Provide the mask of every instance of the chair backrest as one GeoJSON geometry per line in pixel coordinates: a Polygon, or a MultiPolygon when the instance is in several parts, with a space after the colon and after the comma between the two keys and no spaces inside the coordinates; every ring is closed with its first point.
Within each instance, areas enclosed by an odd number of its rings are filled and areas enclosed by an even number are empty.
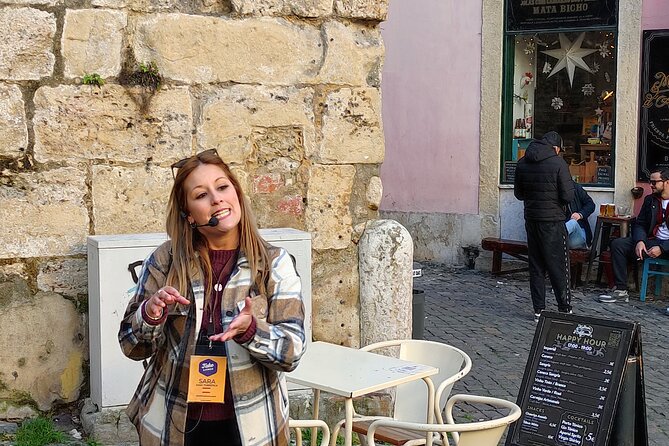
{"type": "Polygon", "coordinates": [[[441,432],[452,432],[458,446],[497,446],[501,438],[508,427],[511,423],[519,419],[522,413],[520,407],[510,401],[504,400],[498,398],[458,394],[451,397],[447,403],[446,412],[447,424],[441,426],[448,426],[441,432]],[[509,409],[509,413],[505,416],[496,419],[469,423],[454,423],[452,415],[452,411],[454,404],[461,401],[472,404],[485,404],[493,406],[499,409],[509,409]]]}
{"type": "MultiPolygon", "coordinates": [[[[471,361],[468,355],[461,350],[447,344],[423,340],[394,340],[372,344],[362,349],[370,351],[388,347],[399,346],[399,358],[405,360],[438,368],[440,373],[431,377],[436,391],[435,410],[441,412],[445,405],[454,382],[466,375],[471,368],[471,361]]],[[[395,420],[422,423],[426,422],[428,396],[426,384],[421,380],[400,385],[396,389],[393,416],[395,420]]]]}

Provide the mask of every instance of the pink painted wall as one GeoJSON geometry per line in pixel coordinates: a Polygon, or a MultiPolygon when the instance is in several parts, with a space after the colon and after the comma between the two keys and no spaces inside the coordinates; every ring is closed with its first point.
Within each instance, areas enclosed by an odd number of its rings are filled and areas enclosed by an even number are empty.
{"type": "Polygon", "coordinates": [[[389,6],[388,21],[381,25],[386,51],[382,82],[383,114],[386,149],[386,155],[381,170],[384,192],[381,209],[391,211],[431,212],[466,214],[478,214],[480,81],[481,53],[481,0],[391,0],[389,6]]]}
{"type": "MultiPolygon", "coordinates": [[[[642,30],[669,29],[669,0],[643,0],[642,9],[642,30]]],[[[634,207],[633,214],[637,216],[643,201],[642,197],[634,201],[634,207]]],[[[636,185],[644,188],[644,196],[652,192],[648,183],[638,183],[636,185]]]]}
{"type": "Polygon", "coordinates": [[[665,0],[643,0],[642,11],[642,26],[643,30],[664,29],[669,29],[669,1],[665,0]]]}

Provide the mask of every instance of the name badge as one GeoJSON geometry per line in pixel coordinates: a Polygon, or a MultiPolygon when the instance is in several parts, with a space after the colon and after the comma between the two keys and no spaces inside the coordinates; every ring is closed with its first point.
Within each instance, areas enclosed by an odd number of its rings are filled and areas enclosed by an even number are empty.
{"type": "Polygon", "coordinates": [[[223,356],[210,356],[192,355],[190,361],[190,371],[187,402],[210,403],[223,403],[226,377],[226,372],[227,358],[223,356]]]}

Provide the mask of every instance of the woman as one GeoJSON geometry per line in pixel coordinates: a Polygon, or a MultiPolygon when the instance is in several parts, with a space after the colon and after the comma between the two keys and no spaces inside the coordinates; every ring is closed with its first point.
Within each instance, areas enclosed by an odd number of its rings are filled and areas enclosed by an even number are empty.
{"type": "Polygon", "coordinates": [[[288,396],[282,371],[293,371],[304,351],[304,309],[301,297],[300,281],[291,258],[285,250],[270,246],[259,235],[248,202],[236,178],[214,150],[209,150],[175,163],[172,168],[177,171],[169,199],[166,226],[170,239],[154,251],[144,263],[136,294],[129,303],[119,331],[119,340],[124,354],[134,360],[151,359],[127,411],[138,431],[141,445],[283,445],[288,443],[288,396]],[[189,386],[189,376],[203,372],[195,360],[203,357],[215,359],[226,372],[223,402],[204,402],[189,386]]]}

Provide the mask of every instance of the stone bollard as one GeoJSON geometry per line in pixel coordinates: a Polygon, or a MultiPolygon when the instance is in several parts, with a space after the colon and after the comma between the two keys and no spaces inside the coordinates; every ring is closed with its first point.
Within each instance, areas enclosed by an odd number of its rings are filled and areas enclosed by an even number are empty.
{"type": "Polygon", "coordinates": [[[412,331],[413,243],[410,233],[395,220],[376,220],[368,223],[359,241],[360,313],[361,345],[365,346],[376,342],[393,339],[411,339],[412,331]]]}

